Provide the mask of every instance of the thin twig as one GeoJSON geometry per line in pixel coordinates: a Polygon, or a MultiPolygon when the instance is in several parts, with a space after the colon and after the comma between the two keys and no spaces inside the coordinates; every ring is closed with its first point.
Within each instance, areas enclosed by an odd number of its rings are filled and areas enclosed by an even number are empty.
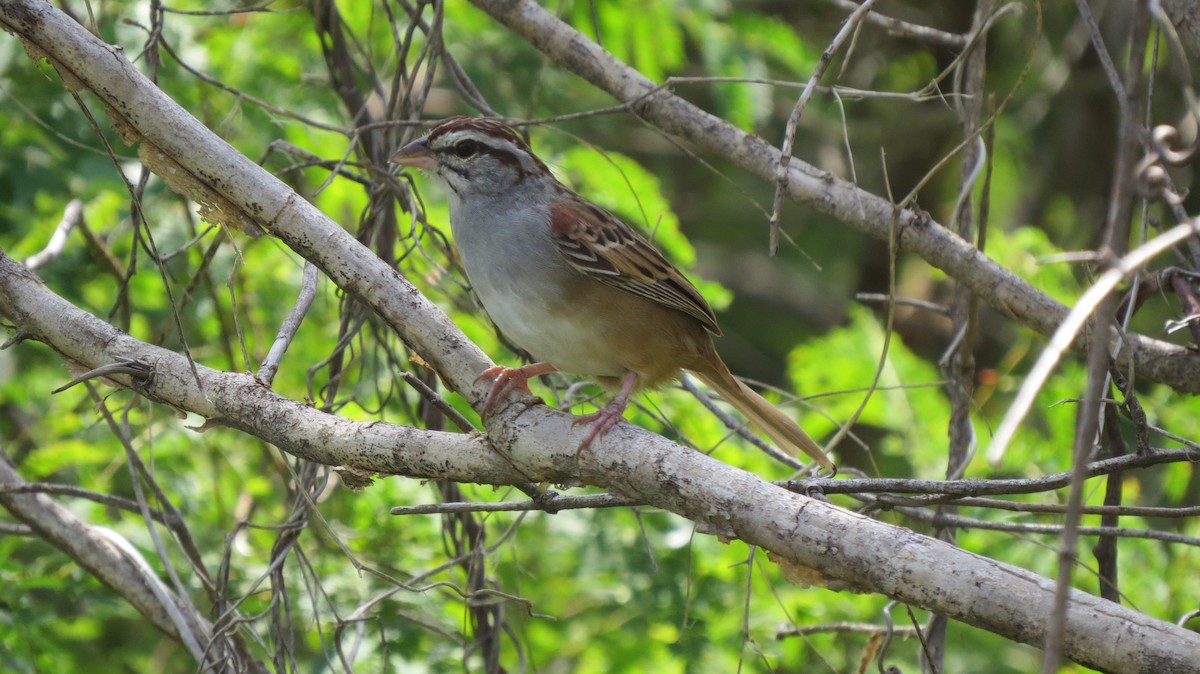
{"type": "MultiPolygon", "coordinates": [[[[780,640],[791,637],[825,633],[836,634],[881,634],[889,628],[884,626],[870,623],[834,623],[807,626],[795,625],[781,625],[776,632],[776,639],[780,640]]],[[[893,633],[905,637],[915,636],[917,632],[916,627],[891,627],[893,633]]]]}
{"type": "MultiPolygon", "coordinates": [[[[872,13],[866,18],[866,22],[882,28],[890,35],[909,38],[935,45],[956,50],[964,49],[970,38],[965,35],[952,33],[934,28],[904,21],[876,13],[872,13]]],[[[860,7],[859,3],[848,0],[827,0],[838,7],[850,11],[860,7]]]]}
{"type": "MultiPolygon", "coordinates": [[[[1027,512],[1063,512],[1064,507],[1047,504],[1027,504],[980,498],[985,495],[1031,494],[1056,490],[1069,484],[1070,472],[1064,472],[1033,479],[982,479],[940,480],[867,478],[834,479],[824,478],[779,481],[773,484],[797,493],[819,492],[826,494],[889,494],[879,498],[898,505],[928,506],[953,498],[966,505],[1027,512]],[[928,494],[925,500],[900,498],[890,494],[928,494]]],[[[1157,449],[1148,453],[1127,455],[1090,463],[1087,468],[1088,478],[1168,463],[1200,461],[1200,452],[1193,449],[1157,449]]],[[[525,500],[521,501],[444,503],[395,507],[390,512],[394,515],[419,515],[461,512],[517,512],[545,510],[545,502],[525,500]]],[[[636,506],[646,504],[610,494],[558,495],[552,502],[555,510],[636,506]]],[[[1083,509],[1086,514],[1115,514],[1121,516],[1160,517],[1184,517],[1200,514],[1200,508],[1165,508],[1122,506],[1118,509],[1095,506],[1083,509]]]]}
{"type": "Polygon", "coordinates": [[[69,234],[82,219],[83,209],[83,202],[78,199],[72,199],[65,208],[63,216],[44,249],[25,259],[24,264],[26,268],[32,271],[36,270],[53,260],[64,250],[69,234]]]}
{"type": "Polygon", "coordinates": [[[859,302],[877,304],[888,303],[892,303],[899,306],[908,306],[932,312],[939,315],[948,316],[950,311],[946,306],[930,301],[913,298],[894,298],[882,293],[856,293],[854,299],[859,302]]]}
{"type": "Polygon", "coordinates": [[[311,262],[306,262],[303,271],[301,287],[295,304],[289,314],[281,324],[274,341],[262,363],[257,374],[258,380],[270,387],[284,355],[305,317],[315,298],[319,276],[317,267],[311,262]]]}
{"type": "MultiPolygon", "coordinates": [[[[999,461],[1050,374],[1100,301],[1111,293],[1122,279],[1141,268],[1153,258],[1181,242],[1200,233],[1200,222],[1194,220],[1179,225],[1140,246],[1119,260],[1086,291],[1059,326],[1027,377],[997,430],[987,454],[987,458],[992,464],[999,461]]],[[[1107,319],[1097,324],[1097,338],[1106,333],[1108,323],[1107,319]]]]}
{"type": "Polygon", "coordinates": [[[1074,0],[1081,18],[1088,31],[1089,37],[1099,59],[1115,98],[1120,101],[1125,99],[1125,90],[1120,76],[1104,41],[1102,32],[1090,7],[1087,0],[1074,0]]]}
{"type": "MultiPolygon", "coordinates": [[[[484,502],[448,502],[394,507],[389,512],[393,515],[423,515],[436,514],[440,515],[470,512],[521,512],[542,510],[543,506],[533,500],[528,501],[484,502]]],[[[559,496],[554,499],[554,509],[559,510],[593,509],[640,505],[610,494],[595,494],[576,496],[559,496]]]]}
{"type": "Polygon", "coordinates": [[[786,192],[790,174],[789,165],[798,124],[803,111],[811,97],[818,82],[830,64],[834,55],[845,41],[849,38],[873,5],[875,0],[866,0],[852,12],[821,56],[803,91],[794,106],[787,122],[776,174],[776,187],[771,214],[769,219],[770,229],[769,255],[774,256],[778,247],[780,224],[780,215],[784,193],[786,192]]]}
{"type": "MultiPolygon", "coordinates": [[[[942,516],[924,509],[908,508],[896,508],[896,511],[913,518],[937,526],[953,526],[958,528],[1013,532],[1027,534],[1062,536],[1065,530],[1062,525],[992,521],[958,516],[942,516]]],[[[1154,540],[1200,547],[1200,538],[1178,534],[1170,531],[1126,528],[1113,528],[1094,526],[1079,526],[1076,534],[1083,536],[1108,536],[1154,540]]]]}

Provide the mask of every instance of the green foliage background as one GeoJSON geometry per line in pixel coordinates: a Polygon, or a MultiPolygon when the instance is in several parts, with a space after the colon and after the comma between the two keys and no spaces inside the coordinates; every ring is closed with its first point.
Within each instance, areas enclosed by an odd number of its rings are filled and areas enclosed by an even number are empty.
{"type": "MultiPolygon", "coordinates": [[[[859,406],[880,362],[888,322],[880,306],[855,303],[855,292],[886,292],[893,274],[899,295],[944,302],[949,281],[923,263],[793,204],[784,208],[785,247],[775,259],[765,256],[771,188],[710,157],[693,157],[628,115],[617,112],[529,128],[535,150],[574,188],[648,232],[699,283],[729,335],[718,345],[734,371],[782,388],[781,400],[815,436],[827,438],[859,406]]],[[[509,671],[596,672],[854,671],[868,649],[867,635],[826,632],[776,639],[780,625],[882,624],[887,598],[791,586],[761,552],[706,536],[675,515],[648,510],[611,509],[543,514],[480,514],[492,550],[484,562],[507,622],[503,661],[509,671]]],[[[0,246],[18,260],[43,248],[70,198],[82,200],[91,244],[77,231],[61,257],[39,273],[53,291],[143,340],[182,349],[171,299],[192,356],[211,368],[255,371],[297,292],[304,262],[276,241],[215,228],[152,176],[143,195],[144,233],[168,261],[160,272],[135,236],[128,185],[143,176],[132,149],[117,140],[94,96],[80,95],[99,126],[93,127],[49,65],[29,61],[16,38],[4,37],[0,50],[0,246]],[[136,272],[123,290],[107,259],[136,272]]],[[[183,419],[126,391],[81,386],[50,396],[71,375],[49,349],[28,342],[0,353],[0,443],[26,479],[76,485],[101,493],[134,497],[126,452],[111,428],[121,427],[186,520],[211,570],[228,557],[230,593],[248,616],[270,612],[269,555],[294,501],[295,461],[253,438],[221,427],[198,433],[199,418],[183,419]]],[[[439,672],[480,669],[447,523],[437,516],[391,517],[389,507],[438,501],[434,485],[388,477],[357,494],[332,482],[285,568],[296,671],[340,670],[335,642],[359,671],[439,672]],[[357,572],[349,556],[408,585],[335,631],[355,608],[397,587],[378,575],[357,572]]],[[[1096,68],[1054,45],[1076,20],[1072,6],[1046,7],[1044,36],[1035,35],[1032,9],[997,23],[989,53],[989,90],[1003,98],[1031,70],[996,123],[987,254],[1064,303],[1078,297],[1089,279],[1084,268],[1041,262],[1056,253],[1096,246],[1111,163],[1111,143],[1086,142],[1113,124],[1113,107],[1096,68]],[[1048,73],[1066,67],[1072,76],[1055,88],[1048,73]]],[[[165,14],[162,34],[171,48],[153,70],[162,89],[249,157],[262,162],[350,231],[368,231],[369,195],[364,185],[279,151],[280,141],[364,175],[348,137],[259,106],[239,91],[306,119],[348,128],[351,118],[331,89],[312,13],[304,3],[280,2],[269,13],[165,14]],[[235,92],[201,81],[192,68],[235,92]]],[[[560,15],[651,78],[710,76],[805,81],[843,17],[828,4],[611,0],[555,4],[560,15]]],[[[53,549],[33,537],[0,534],[0,671],[190,671],[187,652],[153,632],[131,608],[53,549]]],[[[822,95],[806,109],[797,139],[797,155],[881,194],[904,195],[962,138],[948,101],[822,95]]],[[[935,479],[945,475],[948,407],[936,361],[949,340],[948,323],[902,308],[879,383],[844,450],[847,465],[873,475],[935,479]]],[[[352,342],[337,398],[328,399],[329,355],[338,339],[343,296],[326,280],[279,373],[273,389],[355,419],[418,423],[417,397],[395,374],[418,366],[394,337],[372,320],[352,342]]],[[[495,110],[513,118],[538,119],[611,106],[610,98],[555,66],[471,5],[453,0],[444,6],[444,42],[495,110]]],[[[399,268],[499,362],[516,363],[471,300],[453,263],[443,197],[418,175],[424,220],[400,212],[393,255],[399,268]]],[[[1001,465],[972,461],[969,477],[1035,477],[1067,469],[1083,366],[1073,358],[1060,367],[1001,465]]],[[[1129,605],[1171,621],[1195,606],[1196,548],[1122,538],[1120,561],[1129,605]]],[[[949,63],[952,53],[871,31],[831,70],[845,86],[891,92],[916,92],[949,63]]],[[[975,421],[982,448],[1045,341],[984,310],[975,421]]],[[[685,392],[669,390],[647,395],[631,419],[770,478],[789,474],[736,438],[685,392]]],[[[799,90],[762,84],[684,82],[672,89],[716,114],[776,142],[799,90]]],[[[946,671],[1028,672],[1037,667],[1038,651],[953,623],[946,671]]],[[[974,552],[1054,576],[1056,537],[968,529],[958,543],[974,552]]],[[[398,55],[383,4],[345,2],[338,6],[360,58],[390,77],[398,55]]],[[[1196,506],[1200,490],[1191,464],[1125,474],[1127,504],[1196,506]]],[[[117,1],[95,6],[97,32],[146,68],[147,4],[117,1]]],[[[1139,390],[1152,423],[1188,439],[1200,434],[1194,401],[1148,383],[1139,390]]],[[[78,516],[126,536],[161,571],[142,518],[85,500],[61,498],[78,516]]],[[[956,162],[922,188],[918,202],[944,223],[957,196],[956,162]]],[[[970,9],[939,2],[924,10],[897,5],[889,9],[954,32],[967,30],[970,9]]],[[[439,70],[423,118],[470,112],[439,70]]],[[[1155,336],[1178,307],[1162,296],[1151,299],[1132,327],[1155,336]]],[[[1200,535],[1195,521],[1125,518],[1122,525],[1200,535]]],[[[917,641],[896,637],[885,660],[916,671],[917,641]]],[[[979,509],[964,514],[1009,522],[1055,522],[1058,518],[979,509]]],[[[516,492],[462,484],[468,500],[522,499],[516,492]]],[[[1089,592],[1098,591],[1087,553],[1089,537],[1075,582],[1089,592]]],[[[262,619],[248,626],[264,641],[264,660],[280,640],[262,619]]],[[[1169,89],[1154,101],[1165,119],[1180,105],[1169,89]]],[[[928,533],[929,526],[899,513],[874,515],[928,533]]],[[[179,2],[172,10],[211,11],[211,3],[179,2]]],[[[1089,503],[1103,502],[1103,480],[1091,485],[1089,503]]],[[[448,393],[448,402],[477,423],[466,403],[448,393]]],[[[1055,503],[1066,498],[1058,491],[1026,500],[1055,503]]],[[[893,621],[908,624],[903,607],[890,607],[893,621]]]]}

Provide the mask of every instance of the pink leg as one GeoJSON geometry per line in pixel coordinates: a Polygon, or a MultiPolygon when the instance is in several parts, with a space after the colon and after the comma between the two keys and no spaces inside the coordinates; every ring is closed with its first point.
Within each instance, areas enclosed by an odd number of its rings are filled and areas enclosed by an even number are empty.
{"type": "Polygon", "coordinates": [[[630,396],[634,389],[637,381],[637,372],[630,371],[624,377],[620,391],[606,406],[597,412],[577,417],[572,424],[591,423],[591,429],[577,450],[576,456],[589,447],[594,440],[601,437],[621,420],[630,396]]]}
{"type": "Polygon", "coordinates": [[[529,393],[527,382],[530,378],[557,371],[555,367],[548,363],[535,363],[512,369],[502,366],[495,366],[484,371],[476,378],[476,382],[489,378],[496,378],[483,406],[483,413],[489,412],[496,402],[507,397],[512,390],[519,389],[529,393]]]}

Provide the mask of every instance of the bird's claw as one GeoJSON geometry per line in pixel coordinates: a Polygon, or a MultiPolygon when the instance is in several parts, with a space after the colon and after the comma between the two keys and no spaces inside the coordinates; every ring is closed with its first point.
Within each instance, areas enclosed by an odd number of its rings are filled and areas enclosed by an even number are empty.
{"type": "Polygon", "coordinates": [[[591,424],[590,429],[576,451],[576,459],[584,451],[589,448],[593,441],[602,437],[618,423],[623,419],[624,405],[617,406],[610,404],[596,412],[576,417],[573,421],[573,427],[582,424],[591,424]]]}
{"type": "Polygon", "coordinates": [[[554,372],[556,368],[548,363],[535,363],[515,368],[510,368],[502,366],[494,366],[483,371],[474,381],[478,382],[485,379],[494,378],[493,384],[483,404],[483,413],[487,414],[494,407],[496,403],[505,398],[516,388],[530,394],[527,381],[533,377],[554,372]]]}
{"type": "Polygon", "coordinates": [[[522,375],[521,368],[509,368],[502,366],[494,366],[483,371],[474,381],[478,382],[485,379],[494,378],[492,386],[483,404],[483,412],[488,414],[498,400],[504,399],[514,389],[519,389],[529,393],[527,381],[530,375],[522,375]]]}

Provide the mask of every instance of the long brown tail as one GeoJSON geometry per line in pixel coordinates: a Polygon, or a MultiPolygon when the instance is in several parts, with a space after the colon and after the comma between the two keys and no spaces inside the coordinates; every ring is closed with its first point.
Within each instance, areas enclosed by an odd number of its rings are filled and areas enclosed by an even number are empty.
{"type": "Polygon", "coordinates": [[[758,427],[782,449],[795,457],[801,450],[825,469],[836,471],[836,467],[816,442],[792,419],[734,377],[724,367],[725,373],[693,372],[705,383],[720,393],[721,397],[732,405],[758,427]]]}

